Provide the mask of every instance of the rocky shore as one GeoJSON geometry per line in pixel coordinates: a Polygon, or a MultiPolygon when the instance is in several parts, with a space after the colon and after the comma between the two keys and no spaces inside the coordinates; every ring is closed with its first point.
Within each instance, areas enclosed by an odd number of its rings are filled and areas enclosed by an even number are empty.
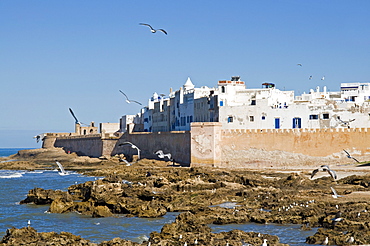
{"type": "MultiPolygon", "coordinates": [[[[311,180],[311,171],[321,165],[309,166],[299,166],[276,169],[223,169],[200,167],[190,167],[172,166],[172,163],[144,159],[130,166],[120,162],[120,157],[93,159],[78,156],[55,149],[51,152],[42,150],[21,151],[18,155],[9,158],[18,160],[0,163],[1,169],[20,169],[29,170],[55,168],[55,160],[62,162],[65,169],[78,171],[87,175],[100,176],[104,178],[70,186],[67,191],[36,189],[29,190],[27,197],[20,203],[49,204],[49,212],[56,213],[77,212],[94,217],[102,217],[122,215],[150,218],[162,216],[168,212],[181,212],[173,223],[164,225],[160,232],[152,232],[148,241],[139,244],[116,238],[98,245],[185,245],[237,245],[261,245],[265,239],[268,245],[283,245],[276,236],[259,233],[236,230],[219,233],[212,233],[209,224],[256,223],[300,224],[303,230],[309,230],[314,227],[320,227],[316,234],[307,238],[306,243],[315,244],[342,245],[364,245],[370,243],[370,174],[366,162],[359,165],[330,166],[339,176],[335,181],[327,172],[320,172],[311,180]],[[334,199],[331,187],[341,196],[334,199]]],[[[68,233],[37,232],[31,227],[17,229],[9,228],[0,245],[20,245],[24,244],[39,245],[65,245],[97,245],[68,233]],[[44,242],[40,244],[31,244],[35,242],[44,242]]]]}

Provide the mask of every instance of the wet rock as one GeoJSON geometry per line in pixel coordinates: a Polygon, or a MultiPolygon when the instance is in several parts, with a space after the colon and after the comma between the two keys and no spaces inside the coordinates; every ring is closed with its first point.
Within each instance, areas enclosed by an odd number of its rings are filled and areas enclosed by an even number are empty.
{"type": "Polygon", "coordinates": [[[92,214],[92,217],[109,217],[113,215],[109,208],[106,206],[95,206],[92,214]]]}
{"type": "Polygon", "coordinates": [[[109,241],[104,241],[97,246],[130,246],[143,245],[141,244],[127,240],[126,240],[119,238],[115,238],[109,241]]]}
{"type": "Polygon", "coordinates": [[[205,224],[201,223],[205,220],[199,218],[196,214],[188,212],[184,213],[181,213],[176,219],[174,223],[164,225],[160,233],[156,232],[151,232],[149,242],[160,245],[184,245],[185,241],[189,245],[216,245],[223,246],[227,244],[232,245],[240,245],[244,244],[261,245],[265,239],[268,241],[269,245],[286,245],[279,243],[278,237],[254,232],[246,232],[239,230],[233,230],[228,232],[212,233],[210,228],[205,224]]]}
{"type": "Polygon", "coordinates": [[[97,244],[92,243],[88,240],[83,239],[79,236],[77,236],[67,232],[62,232],[59,234],[55,232],[44,232],[38,233],[34,228],[30,227],[26,227],[19,229],[13,228],[7,230],[5,235],[0,242],[1,245],[61,245],[65,245],[88,246],[92,246],[97,244]]]}
{"type": "Polygon", "coordinates": [[[66,192],[65,192],[58,190],[54,190],[48,189],[50,190],[45,190],[41,188],[35,188],[31,190],[30,190],[28,194],[26,199],[20,201],[20,204],[31,203],[33,203],[37,205],[41,205],[50,204],[56,199],[60,199],[66,201],[72,201],[72,197],[66,192]]]}
{"type": "Polygon", "coordinates": [[[74,202],[73,201],[69,201],[65,199],[57,198],[58,199],[53,200],[48,211],[51,213],[64,213],[73,211],[74,206],[74,202]]]}

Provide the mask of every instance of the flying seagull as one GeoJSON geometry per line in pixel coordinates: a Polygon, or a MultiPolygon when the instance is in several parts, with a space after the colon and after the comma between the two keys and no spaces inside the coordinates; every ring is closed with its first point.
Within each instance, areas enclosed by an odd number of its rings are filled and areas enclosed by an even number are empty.
{"type": "Polygon", "coordinates": [[[58,166],[60,170],[59,174],[62,176],[67,175],[68,175],[68,174],[64,169],[61,163],[57,161],[56,162],[56,163],[58,166]]]}
{"type": "Polygon", "coordinates": [[[313,79],[312,78],[312,74],[310,77],[309,75],[309,80],[313,79]]]}
{"type": "Polygon", "coordinates": [[[81,124],[81,122],[79,122],[77,118],[71,108],[69,108],[69,110],[75,120],[75,124],[81,124]]]}
{"type": "Polygon", "coordinates": [[[338,195],[335,189],[331,187],[330,187],[333,193],[332,197],[334,198],[343,197],[342,195],[338,195]]]}
{"type": "Polygon", "coordinates": [[[317,169],[313,170],[313,171],[311,175],[311,180],[314,176],[314,175],[320,171],[327,171],[334,180],[338,179],[337,178],[336,172],[335,171],[330,169],[328,165],[322,165],[317,169]]]}
{"type": "Polygon", "coordinates": [[[167,32],[163,29],[156,29],[152,28],[152,26],[148,24],[142,23],[138,23],[141,25],[148,26],[150,29],[152,33],[157,33],[155,32],[160,31],[167,35],[167,32]]]}
{"type": "Polygon", "coordinates": [[[325,76],[324,75],[321,79],[321,80],[325,80],[325,76]]]}
{"type": "Polygon", "coordinates": [[[340,119],[340,116],[337,116],[336,119],[343,124],[341,125],[343,126],[347,126],[349,129],[350,127],[349,123],[356,120],[357,119],[349,119],[348,121],[344,121],[340,119]]]}
{"type": "Polygon", "coordinates": [[[40,134],[32,138],[35,138],[37,143],[41,140],[43,141],[45,137],[45,134],[40,134]]]}
{"type": "Polygon", "coordinates": [[[300,64],[297,64],[297,66],[301,66],[302,68],[302,64],[298,63],[300,64]]]}
{"type": "Polygon", "coordinates": [[[155,153],[158,157],[162,159],[166,157],[170,160],[172,160],[171,157],[171,153],[163,154],[165,153],[161,150],[156,151],[155,153]]]}
{"type": "Polygon", "coordinates": [[[350,155],[350,153],[343,149],[343,150],[347,155],[347,157],[352,159],[356,161],[358,163],[360,162],[355,158],[350,155]]]}
{"type": "Polygon", "coordinates": [[[119,90],[126,98],[126,102],[129,103],[133,102],[138,104],[141,105],[143,104],[139,102],[134,100],[130,100],[125,93],[120,90],[119,90]]]}

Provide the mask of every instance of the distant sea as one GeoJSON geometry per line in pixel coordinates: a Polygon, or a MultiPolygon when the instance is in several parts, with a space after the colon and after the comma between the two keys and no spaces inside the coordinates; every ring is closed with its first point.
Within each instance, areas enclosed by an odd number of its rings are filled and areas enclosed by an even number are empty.
{"type": "MultiPolygon", "coordinates": [[[[179,213],[167,213],[164,217],[156,218],[146,218],[126,217],[122,216],[102,218],[94,218],[76,213],[56,214],[48,213],[49,205],[18,204],[27,196],[28,191],[36,187],[47,189],[58,189],[67,191],[68,187],[76,183],[81,183],[102,178],[100,177],[87,177],[74,172],[69,172],[69,175],[63,176],[59,175],[58,170],[49,170],[26,171],[16,170],[0,170],[0,239],[4,236],[7,229],[12,227],[21,228],[26,226],[29,219],[31,222],[31,226],[39,232],[47,232],[54,231],[58,233],[63,231],[72,233],[80,236],[93,242],[98,243],[118,237],[136,242],[141,242],[149,238],[150,232],[155,231],[159,232],[164,224],[173,222],[179,213]]],[[[211,225],[213,232],[229,231],[235,229],[264,233],[279,236],[280,242],[292,245],[309,245],[304,243],[306,238],[314,234],[317,230],[307,231],[300,230],[300,225],[286,225],[246,223],[248,224],[211,225]]],[[[0,156],[8,156],[16,153],[23,148],[0,148],[0,156]]]]}
{"type": "Polygon", "coordinates": [[[32,149],[30,148],[0,148],[0,157],[5,157],[15,154],[20,150],[27,149],[32,149]]]}

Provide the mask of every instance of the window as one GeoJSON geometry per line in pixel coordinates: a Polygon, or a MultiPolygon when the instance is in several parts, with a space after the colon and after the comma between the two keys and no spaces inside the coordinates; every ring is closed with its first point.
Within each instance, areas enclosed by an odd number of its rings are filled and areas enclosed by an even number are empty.
{"type": "Polygon", "coordinates": [[[225,87],[223,85],[221,88],[221,93],[225,93],[225,87]]]}
{"type": "Polygon", "coordinates": [[[318,115],[309,115],[309,119],[312,120],[317,120],[318,119],[318,115]]]}
{"type": "Polygon", "coordinates": [[[254,121],[254,116],[249,116],[249,121],[252,122],[254,121]]]}
{"type": "Polygon", "coordinates": [[[256,105],[256,100],[251,100],[251,105],[256,105]]]}
{"type": "Polygon", "coordinates": [[[228,118],[228,123],[232,123],[233,122],[233,118],[234,117],[230,116],[228,118]]]}
{"type": "Polygon", "coordinates": [[[326,113],[322,115],[323,119],[329,119],[329,115],[330,114],[326,113]]]}
{"type": "Polygon", "coordinates": [[[301,118],[295,117],[297,118],[293,118],[293,128],[292,126],[293,130],[295,128],[301,128],[301,118]]]}
{"type": "Polygon", "coordinates": [[[264,120],[265,120],[265,116],[262,116],[261,119],[264,120]]]}
{"type": "Polygon", "coordinates": [[[223,106],[223,101],[220,101],[220,106],[223,106]]]}

